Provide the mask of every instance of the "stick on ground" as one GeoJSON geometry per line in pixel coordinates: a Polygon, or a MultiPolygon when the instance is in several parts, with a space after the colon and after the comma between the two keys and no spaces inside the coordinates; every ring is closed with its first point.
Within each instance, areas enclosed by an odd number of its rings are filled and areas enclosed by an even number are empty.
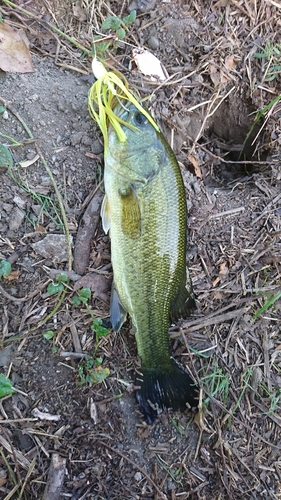
{"type": "Polygon", "coordinates": [[[66,466],[66,459],[61,457],[58,453],[53,453],[51,463],[49,471],[48,478],[44,493],[42,500],[59,500],[64,481],[64,478],[66,466]]]}

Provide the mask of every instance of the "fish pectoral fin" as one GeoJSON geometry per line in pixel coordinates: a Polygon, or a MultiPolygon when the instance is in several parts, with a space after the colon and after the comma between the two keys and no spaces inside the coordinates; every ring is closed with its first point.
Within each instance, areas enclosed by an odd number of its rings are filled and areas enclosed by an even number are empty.
{"type": "Polygon", "coordinates": [[[103,229],[106,234],[107,234],[110,228],[111,222],[110,216],[109,203],[107,195],[105,195],[103,199],[102,205],[101,208],[101,214],[103,229]]]}
{"type": "Polygon", "coordinates": [[[141,230],[141,215],[139,203],[137,196],[133,188],[130,186],[125,189],[120,189],[119,193],[121,200],[121,227],[124,234],[129,238],[134,239],[140,236],[141,230]]]}
{"type": "Polygon", "coordinates": [[[113,281],[111,293],[110,313],[110,317],[113,329],[118,333],[126,319],[127,312],[119,298],[119,296],[117,290],[116,290],[114,282],[113,281]]]}
{"type": "Polygon", "coordinates": [[[195,299],[190,278],[188,273],[184,272],[182,281],[178,289],[177,293],[171,303],[170,310],[170,317],[171,321],[175,321],[182,317],[186,317],[194,310],[196,306],[195,299]]]}

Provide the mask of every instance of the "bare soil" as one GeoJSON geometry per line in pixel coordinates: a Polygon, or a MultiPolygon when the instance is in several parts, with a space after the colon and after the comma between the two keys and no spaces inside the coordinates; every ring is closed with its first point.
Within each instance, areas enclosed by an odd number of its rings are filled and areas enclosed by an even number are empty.
{"type": "MultiPolygon", "coordinates": [[[[187,260],[197,300],[197,309],[192,316],[171,327],[171,347],[174,357],[189,368],[203,388],[200,414],[163,412],[151,427],[144,423],[136,405],[133,390],[133,374],[139,363],[130,322],[117,334],[110,330],[109,306],[111,275],[109,238],[104,234],[99,220],[95,228],[83,281],[77,271],[77,255],[63,301],[46,290],[58,271],[70,272],[63,225],[56,194],[40,155],[44,156],[62,197],[74,249],[85,209],[102,190],[103,147],[101,135],[87,111],[87,97],[91,82],[90,58],[81,58],[82,51],[38,22],[46,20],[89,48],[92,26],[98,27],[109,14],[121,15],[119,2],[83,2],[86,20],[81,22],[74,16],[71,1],[68,6],[55,1],[18,3],[16,8],[2,5],[3,17],[15,29],[24,28],[30,41],[35,73],[0,75],[0,103],[7,111],[0,116],[1,143],[8,145],[13,156],[13,167],[0,169],[0,258],[12,262],[12,273],[0,281],[0,309],[2,317],[0,361],[1,373],[9,376],[18,392],[0,401],[0,499],[147,499],[281,499],[281,417],[280,298],[255,319],[254,315],[269,299],[280,293],[281,175],[281,107],[278,101],[253,128],[255,111],[264,109],[280,93],[281,81],[279,73],[271,82],[264,79],[266,64],[253,54],[267,43],[280,44],[280,9],[274,1],[166,2],[135,1],[138,17],[124,40],[151,48],[165,66],[171,78],[163,84],[145,79],[130,63],[130,46],[109,47],[108,62],[123,73],[143,97],[155,93],[148,106],[177,154],[186,187],[189,232],[187,260]],[[95,345],[89,312],[84,304],[75,307],[72,300],[77,286],[92,286],[91,311],[110,332],[99,341],[98,353],[111,374],[99,384],[80,384],[81,353],[92,355],[95,345]],[[61,458],[64,477],[50,476],[50,465],[55,456],[61,458]],[[35,12],[37,19],[32,21],[19,7],[35,12]],[[54,235],[54,246],[41,244],[48,235],[54,235]],[[50,341],[43,336],[48,330],[56,333],[50,341]],[[35,139],[30,141],[25,125],[35,139]]],[[[124,1],[122,17],[127,14],[128,5],[124,1]]]]}

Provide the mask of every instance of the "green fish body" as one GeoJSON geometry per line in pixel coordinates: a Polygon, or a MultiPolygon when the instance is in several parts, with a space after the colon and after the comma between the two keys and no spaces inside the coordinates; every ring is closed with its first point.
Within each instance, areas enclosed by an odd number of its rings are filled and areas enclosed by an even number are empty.
{"type": "Polygon", "coordinates": [[[137,351],[141,359],[141,372],[135,375],[136,396],[140,409],[148,423],[152,423],[159,411],[165,408],[185,409],[187,405],[195,408],[198,403],[198,389],[189,375],[171,356],[169,348],[169,337],[168,332],[171,321],[188,313],[194,306],[194,299],[191,285],[186,268],[186,202],[183,181],[175,155],[161,133],[156,131],[143,115],[132,104],[126,104],[126,109],[118,105],[113,112],[129,125],[122,126],[127,138],[125,142],[119,141],[113,128],[109,126],[109,145],[105,163],[104,181],[106,194],[102,205],[102,217],[104,230],[110,233],[111,243],[111,255],[114,278],[111,297],[111,320],[114,330],[118,332],[129,313],[136,330],[137,351]]]}

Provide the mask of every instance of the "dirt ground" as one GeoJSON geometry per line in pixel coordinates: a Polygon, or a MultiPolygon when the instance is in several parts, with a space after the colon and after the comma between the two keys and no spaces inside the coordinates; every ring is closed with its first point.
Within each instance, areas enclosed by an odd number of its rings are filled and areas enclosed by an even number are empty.
{"type": "Polygon", "coordinates": [[[0,105],[6,109],[0,116],[0,141],[11,149],[13,165],[0,167],[0,259],[12,263],[11,274],[0,279],[0,308],[2,319],[0,343],[0,371],[11,379],[17,392],[0,400],[0,499],[146,500],[225,499],[281,499],[281,366],[280,331],[281,137],[281,4],[272,0],[168,1],[135,0],[129,3],[86,0],[82,3],[30,0],[11,6],[1,2],[3,20],[16,30],[23,29],[30,43],[34,73],[0,72],[0,105]],[[47,27],[47,21],[90,50],[93,33],[100,32],[102,21],[112,14],[123,17],[136,7],[137,19],[128,29],[125,42],[151,49],[165,66],[170,77],[165,83],[153,82],[141,75],[131,62],[131,45],[111,43],[106,53],[108,63],[123,74],[143,97],[153,94],[147,105],[177,154],[185,183],[188,212],[188,264],[198,305],[193,315],[170,327],[172,352],[177,360],[188,367],[202,388],[201,411],[195,416],[185,413],[163,412],[152,426],[146,424],[138,410],[133,393],[133,374],[139,363],[130,322],[117,334],[110,330],[109,303],[112,276],[109,241],[97,216],[102,195],[103,145],[100,132],[88,113],[87,98],[91,82],[91,58],[72,42],[47,27]],[[84,354],[92,355],[96,348],[91,315],[102,320],[109,333],[99,340],[97,354],[111,373],[99,384],[83,383],[84,354]],[[89,256],[78,238],[78,227],[86,223],[83,215],[88,208],[95,222],[89,256]],[[54,184],[60,193],[75,259],[71,270],[65,235],[65,228],[54,184]],[[53,295],[48,287],[62,270],[71,278],[60,293],[53,295]],[[92,287],[92,298],[85,304],[72,303],[78,287],[92,287]],[[34,20],[20,9],[36,14],[34,20]],[[261,119],[253,123],[259,110],[261,119]]]}

